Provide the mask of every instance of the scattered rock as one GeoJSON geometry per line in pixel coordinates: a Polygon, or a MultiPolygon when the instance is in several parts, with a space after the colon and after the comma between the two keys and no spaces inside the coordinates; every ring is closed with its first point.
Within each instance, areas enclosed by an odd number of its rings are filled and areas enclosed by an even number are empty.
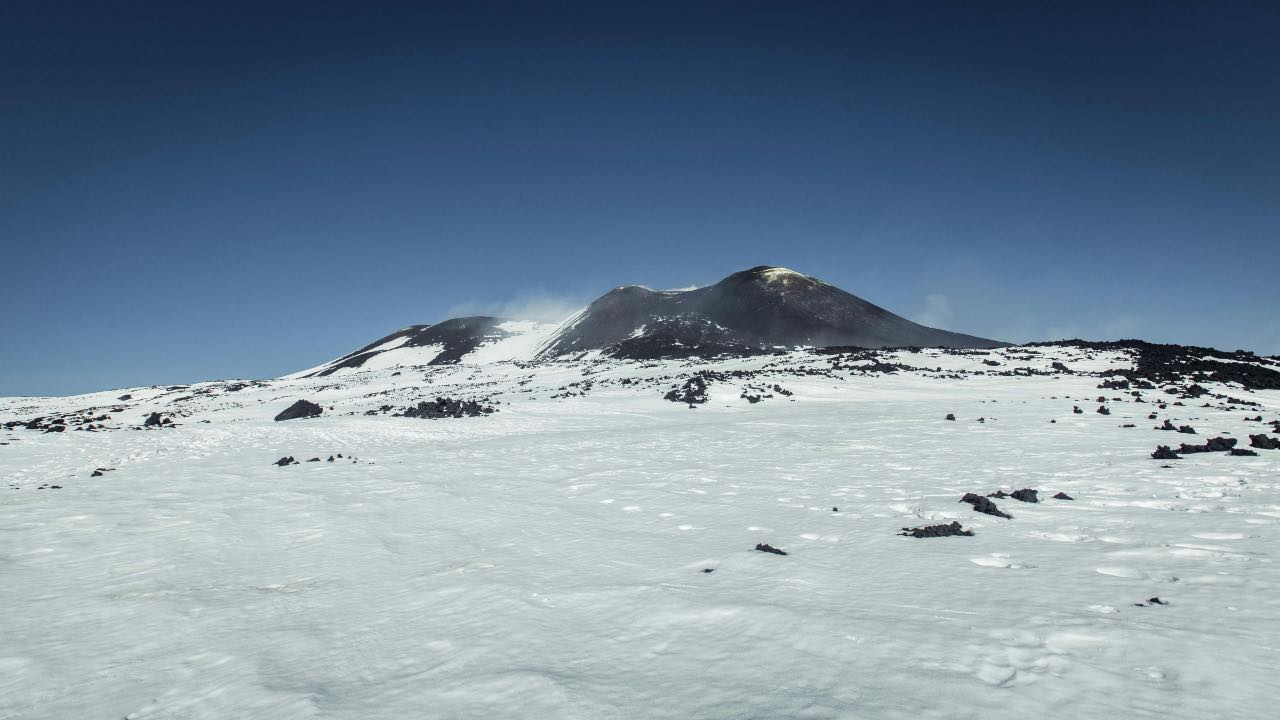
{"type": "Polygon", "coordinates": [[[1154,459],[1161,460],[1182,459],[1175,452],[1171,450],[1169,446],[1163,445],[1158,445],[1155,451],[1150,455],[1154,459]]]}
{"type": "Polygon", "coordinates": [[[1068,495],[1064,492],[1061,491],[1053,495],[1053,499],[1066,500],[1074,500],[1074,498],[1068,495]]]}
{"type": "Polygon", "coordinates": [[[299,463],[291,456],[285,456],[276,461],[274,464],[281,467],[299,463]]]}
{"type": "Polygon", "coordinates": [[[713,568],[704,568],[701,573],[708,574],[713,572],[716,570],[713,568]]]}
{"type": "Polygon", "coordinates": [[[301,398],[288,408],[276,415],[274,421],[282,421],[295,419],[315,417],[322,414],[323,409],[320,405],[301,398]]]}
{"type": "Polygon", "coordinates": [[[1111,411],[1105,406],[1099,406],[1096,412],[1103,415],[1110,415],[1111,411]]]}
{"type": "Polygon", "coordinates": [[[664,395],[664,399],[672,402],[685,403],[692,407],[698,404],[705,404],[708,399],[706,378],[700,373],[688,379],[684,383],[664,395]]]}
{"type": "Polygon", "coordinates": [[[1240,448],[1232,448],[1230,451],[1230,455],[1235,456],[1257,456],[1257,452],[1252,450],[1240,448]]]}
{"type": "Polygon", "coordinates": [[[788,555],[787,552],[771,546],[770,545],[761,543],[756,545],[755,550],[762,552],[780,555],[788,555]]]}
{"type": "Polygon", "coordinates": [[[956,419],[955,415],[950,413],[948,413],[945,418],[945,420],[950,421],[955,421],[956,419]]]}
{"type": "Polygon", "coordinates": [[[411,406],[396,415],[405,417],[429,419],[472,417],[483,416],[497,411],[494,407],[486,405],[470,400],[463,401],[451,398],[439,397],[434,402],[420,401],[417,406],[411,406]]]}

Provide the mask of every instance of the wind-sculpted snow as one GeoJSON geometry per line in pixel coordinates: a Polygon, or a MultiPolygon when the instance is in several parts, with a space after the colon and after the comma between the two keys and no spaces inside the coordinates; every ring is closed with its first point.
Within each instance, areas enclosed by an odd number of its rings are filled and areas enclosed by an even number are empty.
{"type": "Polygon", "coordinates": [[[327,376],[122,389],[67,398],[0,398],[0,718],[273,719],[533,718],[1257,718],[1270,716],[1280,670],[1273,629],[1280,615],[1280,449],[1280,391],[1214,381],[1202,366],[1142,388],[1133,348],[1053,346],[987,350],[804,351],[703,360],[638,361],[603,358],[348,367],[327,376]],[[303,398],[324,408],[321,416],[281,423],[272,418],[303,398]],[[1187,454],[1169,449],[1171,436],[1211,449],[1187,454]],[[998,499],[1004,518],[973,511],[998,499]],[[1164,419],[1197,434],[1161,432],[1164,419]],[[1150,458],[1157,443],[1177,462],[1150,458]]]}

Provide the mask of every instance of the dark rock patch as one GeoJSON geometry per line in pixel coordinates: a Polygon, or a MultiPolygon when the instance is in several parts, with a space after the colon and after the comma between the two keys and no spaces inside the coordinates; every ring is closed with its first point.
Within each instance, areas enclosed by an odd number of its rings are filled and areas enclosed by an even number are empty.
{"type": "Polygon", "coordinates": [[[315,417],[322,414],[323,408],[319,405],[304,399],[300,399],[286,409],[275,416],[274,421],[283,421],[295,419],[315,417]]]}
{"type": "Polygon", "coordinates": [[[972,505],[974,510],[980,513],[1008,519],[1012,519],[1011,516],[999,510],[995,503],[988,498],[974,493],[966,493],[960,501],[972,505]]]}
{"type": "Polygon", "coordinates": [[[779,555],[789,555],[786,551],[773,547],[767,544],[762,543],[756,545],[755,550],[762,552],[779,555]]]}
{"type": "Polygon", "coordinates": [[[1025,489],[1016,490],[1010,494],[1010,497],[1016,500],[1027,503],[1038,503],[1038,493],[1035,489],[1023,488],[1025,489]]]}
{"type": "Polygon", "coordinates": [[[299,463],[291,456],[285,456],[274,462],[274,464],[281,467],[299,463]]]}
{"type": "Polygon", "coordinates": [[[1169,446],[1163,445],[1158,445],[1155,451],[1151,455],[1152,459],[1163,460],[1181,459],[1179,455],[1174,452],[1169,446]]]}
{"type": "Polygon", "coordinates": [[[410,406],[396,416],[427,419],[474,417],[488,415],[497,411],[494,407],[481,404],[475,401],[469,400],[464,401],[450,398],[441,397],[432,402],[421,401],[415,406],[410,406]]]}
{"type": "Polygon", "coordinates": [[[1265,449],[1280,450],[1280,439],[1275,438],[1271,438],[1264,434],[1258,434],[1254,435],[1250,435],[1250,446],[1256,448],[1265,449]]]}
{"type": "Polygon", "coordinates": [[[1053,495],[1053,499],[1066,500],[1074,500],[1074,498],[1068,495],[1064,492],[1061,491],[1053,495]]]}
{"type": "Polygon", "coordinates": [[[917,538],[928,538],[954,536],[974,536],[973,531],[963,529],[961,525],[958,521],[954,521],[948,524],[944,524],[918,527],[914,528],[902,528],[903,532],[899,535],[917,538]]]}

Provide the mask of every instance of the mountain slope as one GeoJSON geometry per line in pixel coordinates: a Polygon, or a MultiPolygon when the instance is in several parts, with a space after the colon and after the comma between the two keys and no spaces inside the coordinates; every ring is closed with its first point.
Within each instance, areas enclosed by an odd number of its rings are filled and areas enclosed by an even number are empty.
{"type": "Polygon", "coordinates": [[[559,325],[481,316],[454,318],[431,325],[413,325],[383,337],[333,361],[285,377],[295,378],[328,376],[348,370],[408,366],[487,363],[508,360],[548,359],[586,351],[599,351],[608,356],[639,359],[746,354],[808,346],[995,348],[1005,343],[919,325],[820,280],[784,268],[761,266],[732,274],[714,285],[685,291],[657,291],[639,286],[623,286],[610,291],[559,325]]]}
{"type": "Polygon", "coordinates": [[[996,348],[1005,343],[919,325],[820,280],[784,268],[761,266],[733,274],[713,285],[686,291],[657,291],[637,286],[624,286],[607,293],[565,324],[540,348],[539,357],[550,357],[588,350],[603,349],[608,354],[623,357],[658,357],[713,353],[721,350],[791,348],[799,346],[923,347],[996,348]]]}
{"type": "Polygon", "coordinates": [[[355,351],[322,365],[287,376],[293,378],[328,376],[343,370],[359,368],[370,369],[398,366],[425,365],[476,364],[530,357],[537,344],[555,329],[556,325],[526,321],[517,321],[485,316],[474,316],[446,320],[432,325],[413,325],[383,337],[355,351]]]}

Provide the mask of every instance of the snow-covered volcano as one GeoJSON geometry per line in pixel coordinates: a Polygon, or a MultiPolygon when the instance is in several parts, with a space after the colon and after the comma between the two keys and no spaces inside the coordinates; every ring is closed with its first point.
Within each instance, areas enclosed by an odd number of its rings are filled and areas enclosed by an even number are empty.
{"type": "Polygon", "coordinates": [[[483,316],[449,319],[433,325],[412,325],[334,360],[289,377],[327,376],[358,368],[371,369],[425,365],[478,364],[508,360],[548,359],[593,350],[604,356],[645,359],[738,355],[814,346],[993,348],[1006,343],[919,325],[818,279],[782,267],[760,266],[730,275],[714,285],[688,290],[655,291],[635,284],[614,289],[558,325],[483,316]]]}
{"type": "Polygon", "coordinates": [[[622,286],[602,296],[556,331],[540,351],[541,356],[553,356],[598,349],[617,357],[650,358],[714,355],[718,352],[788,349],[811,346],[994,348],[1005,343],[919,325],[818,279],[782,267],[760,266],[730,275],[712,286],[680,291],[657,291],[639,286],[622,286]]]}

